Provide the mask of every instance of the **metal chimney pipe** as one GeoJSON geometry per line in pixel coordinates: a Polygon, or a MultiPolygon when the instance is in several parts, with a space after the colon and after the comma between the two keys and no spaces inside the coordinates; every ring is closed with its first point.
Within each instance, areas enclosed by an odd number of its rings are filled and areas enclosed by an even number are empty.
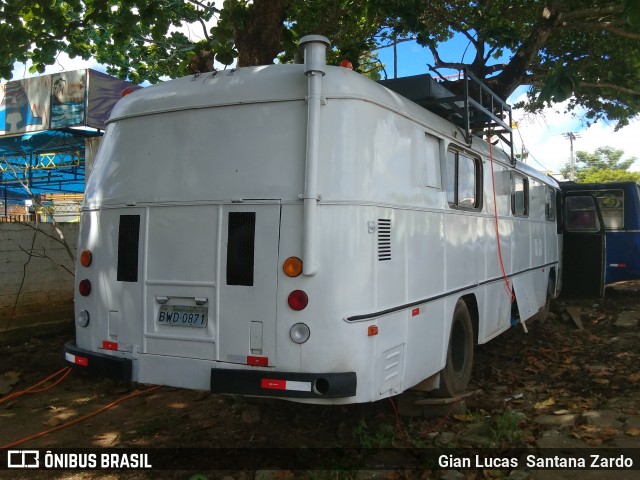
{"type": "Polygon", "coordinates": [[[306,150],[305,182],[303,196],[303,221],[302,244],[303,275],[308,276],[314,276],[318,271],[316,239],[316,216],[319,197],[317,190],[320,137],[320,118],[322,99],[322,78],[325,74],[326,60],[326,50],[330,43],[326,37],[318,35],[307,35],[300,40],[299,46],[304,52],[305,75],[308,79],[308,91],[307,100],[308,108],[306,150]]]}

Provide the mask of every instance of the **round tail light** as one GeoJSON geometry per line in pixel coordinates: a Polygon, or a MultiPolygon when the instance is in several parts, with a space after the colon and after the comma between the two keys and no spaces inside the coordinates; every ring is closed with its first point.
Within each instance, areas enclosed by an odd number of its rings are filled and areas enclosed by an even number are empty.
{"type": "Polygon", "coordinates": [[[84,279],[79,282],[79,291],[80,295],[84,296],[88,296],[91,292],[91,284],[89,280],[88,279],[84,279]]]}
{"type": "Polygon", "coordinates": [[[304,291],[300,290],[295,290],[289,294],[288,299],[288,305],[294,310],[299,311],[304,309],[308,304],[308,296],[304,291]]]}

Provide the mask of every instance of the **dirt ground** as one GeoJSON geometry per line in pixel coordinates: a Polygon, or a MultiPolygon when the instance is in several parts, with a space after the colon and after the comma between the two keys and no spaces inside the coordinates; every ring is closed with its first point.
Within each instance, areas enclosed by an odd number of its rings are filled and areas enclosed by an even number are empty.
{"type": "MultiPolygon", "coordinates": [[[[549,320],[530,324],[528,334],[514,328],[491,342],[477,347],[470,397],[464,403],[432,410],[429,418],[397,416],[398,399],[348,406],[319,406],[265,399],[257,400],[163,387],[125,400],[100,413],[43,436],[26,441],[15,448],[93,448],[116,447],[155,448],[283,448],[286,453],[302,447],[336,449],[458,448],[571,447],[640,447],[640,283],[627,283],[608,289],[604,299],[556,300],[549,320]]],[[[61,357],[62,344],[74,334],[70,332],[0,348],[0,388],[0,447],[78,419],[132,393],[151,387],[142,385],[129,386],[102,379],[71,375],[49,390],[2,402],[2,398],[28,387],[64,367],[61,357]]],[[[234,470],[139,472],[68,472],[62,471],[0,472],[0,478],[111,479],[145,478],[252,480],[330,479],[411,479],[552,478],[532,472],[512,472],[487,468],[467,470],[347,470],[279,471],[240,464],[234,470]]],[[[623,472],[608,472],[608,478],[627,478],[623,472]]]]}

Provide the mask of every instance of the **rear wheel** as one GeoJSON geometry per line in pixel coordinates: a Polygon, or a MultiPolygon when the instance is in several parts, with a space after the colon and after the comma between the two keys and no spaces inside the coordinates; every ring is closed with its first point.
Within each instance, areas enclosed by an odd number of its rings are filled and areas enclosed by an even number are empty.
{"type": "Polygon", "coordinates": [[[473,327],[470,314],[468,308],[463,300],[458,300],[454,310],[450,336],[448,346],[446,364],[440,375],[440,385],[435,394],[442,397],[452,397],[465,391],[469,382],[471,375],[473,360],[474,337],[473,332],[473,327]]]}
{"type": "Polygon", "coordinates": [[[541,320],[545,320],[547,319],[551,309],[551,304],[555,287],[554,280],[551,275],[548,280],[546,296],[545,305],[542,312],[541,320]]]}

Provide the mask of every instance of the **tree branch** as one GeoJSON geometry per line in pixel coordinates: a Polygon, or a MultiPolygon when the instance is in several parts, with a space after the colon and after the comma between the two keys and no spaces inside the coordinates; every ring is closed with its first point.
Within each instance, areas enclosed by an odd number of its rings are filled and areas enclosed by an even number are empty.
{"type": "Polygon", "coordinates": [[[603,82],[597,82],[593,83],[589,82],[580,82],[579,86],[583,87],[594,88],[602,88],[609,89],[613,90],[632,95],[640,95],[640,90],[637,90],[609,83],[603,82]]]}
{"type": "Polygon", "coordinates": [[[579,29],[601,30],[605,30],[615,35],[625,38],[636,40],[640,40],[640,33],[629,32],[620,28],[614,26],[613,22],[595,23],[589,23],[585,22],[583,23],[573,23],[570,25],[564,25],[568,28],[579,29]]]}
{"type": "Polygon", "coordinates": [[[68,268],[64,265],[56,261],[46,253],[46,251],[43,247],[43,254],[36,253],[33,248],[29,251],[25,249],[19,245],[20,250],[21,250],[25,253],[31,257],[40,258],[45,258],[51,261],[56,265],[63,269],[72,276],[75,277],[75,274],[68,268]]]}
{"type": "Polygon", "coordinates": [[[195,0],[186,0],[190,3],[198,6],[206,10],[212,11],[214,13],[220,13],[221,11],[217,8],[214,6],[208,6],[199,1],[195,0]]]}
{"type": "Polygon", "coordinates": [[[613,5],[605,7],[579,10],[558,14],[558,22],[563,23],[576,19],[593,18],[593,17],[600,18],[604,16],[622,13],[624,9],[624,5],[618,5],[614,6],[613,5]]]}
{"type": "Polygon", "coordinates": [[[206,25],[202,18],[198,18],[198,20],[200,23],[202,27],[204,36],[207,41],[210,41],[210,38],[208,34],[206,25]]]}
{"type": "MultiPolygon", "coordinates": [[[[12,308],[12,312],[8,322],[4,330],[8,330],[15,317],[15,314],[17,307],[24,285],[26,278],[26,271],[27,267],[30,262],[32,257],[30,255],[27,260],[23,266],[23,273],[19,288],[12,308]]],[[[32,238],[32,242],[31,249],[33,249],[35,245],[36,235],[35,231],[32,238]]]]}
{"type": "Polygon", "coordinates": [[[393,47],[394,45],[398,45],[402,43],[413,41],[415,41],[417,37],[415,36],[399,39],[394,40],[389,43],[388,44],[379,46],[372,50],[373,51],[380,50],[386,48],[393,47]]]}
{"type": "MultiPolygon", "coordinates": [[[[42,208],[43,206],[38,197],[33,194],[28,184],[22,181],[18,176],[16,171],[12,165],[8,163],[4,157],[2,157],[3,162],[12,170],[14,178],[18,181],[28,194],[32,201],[38,206],[42,208]]],[[[70,259],[75,263],[75,257],[71,249],[66,241],[63,233],[52,215],[51,220],[52,225],[58,235],[60,243],[64,246],[67,253],[70,259]]],[[[42,231],[37,229],[35,230],[42,231]]]]}

